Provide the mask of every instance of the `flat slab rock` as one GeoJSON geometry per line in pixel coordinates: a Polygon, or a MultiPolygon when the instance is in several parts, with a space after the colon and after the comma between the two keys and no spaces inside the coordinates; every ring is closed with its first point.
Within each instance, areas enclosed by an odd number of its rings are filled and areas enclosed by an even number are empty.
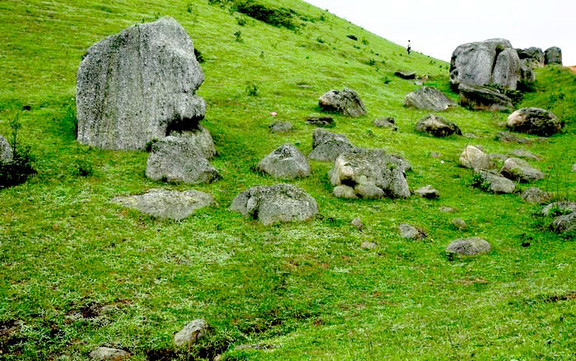
{"type": "Polygon", "coordinates": [[[314,217],[318,212],[318,206],[315,199],[299,187],[287,184],[282,184],[274,186],[256,186],[242,192],[235,197],[229,209],[240,212],[244,216],[257,220],[264,225],[270,225],[278,223],[293,222],[300,222],[308,220],[314,217]]]}
{"type": "Polygon", "coordinates": [[[545,177],[544,173],[537,169],[531,166],[529,163],[522,159],[518,158],[508,158],[504,163],[500,171],[503,176],[507,178],[515,181],[526,182],[532,182],[537,181],[545,177]]]}
{"type": "Polygon", "coordinates": [[[479,181],[473,185],[484,191],[499,194],[510,194],[514,192],[516,188],[515,183],[509,179],[508,179],[497,174],[492,173],[488,171],[481,171],[476,173],[475,178],[476,176],[479,181]]]}
{"type": "Polygon", "coordinates": [[[151,189],[146,193],[141,195],[123,196],[114,198],[112,202],[126,207],[138,210],[144,213],[155,217],[162,218],[180,220],[186,218],[199,209],[216,204],[211,195],[200,191],[190,190],[181,192],[158,189],[151,189]]]}
{"type": "Polygon", "coordinates": [[[491,246],[488,242],[483,239],[479,237],[472,237],[470,238],[462,239],[458,239],[450,243],[447,247],[446,252],[447,254],[464,255],[473,255],[484,254],[490,252],[491,246]]]}

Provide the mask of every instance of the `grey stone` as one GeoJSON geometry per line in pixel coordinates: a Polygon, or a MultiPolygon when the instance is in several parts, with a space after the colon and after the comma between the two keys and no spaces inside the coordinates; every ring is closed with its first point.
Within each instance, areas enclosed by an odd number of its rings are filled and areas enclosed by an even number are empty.
{"type": "Polygon", "coordinates": [[[520,158],[525,158],[529,159],[538,160],[541,158],[539,157],[533,153],[524,149],[516,149],[508,153],[511,155],[520,158]]]}
{"type": "Polygon", "coordinates": [[[460,105],[474,110],[497,111],[511,111],[514,107],[510,98],[503,94],[498,90],[481,86],[465,84],[460,84],[458,90],[460,94],[460,105]]]}
{"type": "Polygon", "coordinates": [[[398,157],[389,155],[384,151],[380,149],[356,149],[349,152],[343,153],[335,160],[334,166],[330,172],[331,184],[336,187],[343,186],[353,187],[357,196],[371,198],[387,196],[394,198],[406,198],[410,196],[408,184],[405,176],[406,164],[400,161],[398,157]]]}
{"type": "Polygon", "coordinates": [[[531,47],[526,49],[517,49],[518,55],[521,60],[525,61],[526,65],[532,68],[537,68],[545,66],[545,59],[543,49],[535,47],[531,47]]]}
{"type": "Polygon", "coordinates": [[[180,220],[189,216],[199,209],[211,205],[216,204],[212,196],[201,191],[191,190],[181,192],[158,189],[150,189],[146,194],[127,196],[115,197],[112,202],[120,205],[138,210],[146,214],[156,217],[180,220]]]}
{"type": "Polygon", "coordinates": [[[312,152],[309,154],[308,158],[320,161],[333,161],[342,153],[348,152],[356,148],[344,135],[330,132],[320,128],[316,128],[313,134],[312,152]]]}
{"type": "Polygon", "coordinates": [[[307,177],[310,173],[310,166],[306,157],[299,151],[297,147],[291,144],[284,144],[265,157],[258,165],[259,169],[267,173],[275,178],[279,178],[290,179],[307,177]]]}
{"type": "Polygon", "coordinates": [[[506,125],[510,130],[543,136],[550,136],[561,131],[564,123],[557,118],[552,112],[539,108],[531,107],[529,108],[523,108],[516,111],[509,116],[507,120],[506,125]]]}
{"type": "Polygon", "coordinates": [[[411,225],[407,224],[400,224],[398,228],[401,237],[403,238],[415,240],[419,240],[423,239],[427,237],[426,233],[422,230],[411,225]]]}
{"type": "Polygon", "coordinates": [[[442,212],[450,213],[457,212],[457,210],[451,207],[446,206],[442,206],[438,209],[442,212]]]}
{"type": "Polygon", "coordinates": [[[465,230],[468,228],[466,222],[461,218],[455,218],[451,220],[452,227],[453,226],[459,230],[465,230]]]}
{"type": "Polygon", "coordinates": [[[219,177],[218,171],[213,167],[205,156],[209,151],[200,149],[195,140],[199,138],[182,136],[168,136],[152,145],[152,149],[147,161],[146,176],[151,179],[156,180],[164,180],[170,182],[182,182],[190,184],[210,183],[216,181],[219,177]]]}
{"type": "Polygon", "coordinates": [[[548,205],[543,208],[542,214],[546,216],[553,215],[557,215],[568,214],[576,212],[576,202],[564,201],[555,202],[548,205]]]}
{"type": "Polygon", "coordinates": [[[449,136],[453,134],[462,135],[461,131],[459,127],[453,123],[448,121],[445,119],[435,115],[431,114],[430,115],[420,120],[416,125],[416,131],[424,132],[436,137],[445,137],[449,136]]]}
{"type": "Polygon", "coordinates": [[[563,215],[558,217],[553,221],[551,225],[551,229],[555,232],[560,233],[567,233],[576,230],[576,213],[569,213],[571,214],[563,215]]]}
{"type": "Polygon", "coordinates": [[[367,241],[363,241],[361,245],[361,248],[371,250],[371,249],[375,249],[377,246],[377,244],[373,242],[367,241]]]}
{"type": "Polygon", "coordinates": [[[360,230],[362,230],[364,226],[362,221],[360,217],[357,217],[352,220],[351,224],[360,230]]]}
{"type": "Polygon", "coordinates": [[[450,243],[447,247],[446,251],[448,254],[465,255],[473,255],[484,254],[490,252],[491,246],[488,242],[483,239],[479,237],[472,237],[470,238],[462,239],[458,239],[450,243]]]}
{"type": "Polygon", "coordinates": [[[324,94],[319,100],[319,106],[324,111],[336,112],[351,117],[358,117],[366,114],[366,109],[357,92],[351,89],[343,89],[342,91],[332,90],[324,94]]]}
{"type": "Polygon", "coordinates": [[[496,136],[496,140],[507,143],[509,143],[530,144],[534,142],[534,140],[521,137],[517,136],[517,135],[507,131],[502,131],[504,132],[498,132],[496,136]]]}
{"type": "Polygon", "coordinates": [[[576,172],[576,164],[573,164],[571,170],[573,171],[571,172],[576,172]]]}
{"type": "Polygon", "coordinates": [[[533,88],[534,84],[536,80],[536,75],[532,67],[528,63],[527,59],[522,59],[520,62],[520,74],[521,79],[518,86],[521,87],[525,87],[522,90],[533,88]]]}
{"type": "Polygon", "coordinates": [[[503,50],[497,55],[496,62],[492,71],[492,79],[491,83],[501,86],[507,89],[516,90],[518,84],[521,80],[521,64],[516,49],[508,48],[503,50]]]}
{"type": "Polygon", "coordinates": [[[558,47],[551,47],[547,49],[546,49],[544,54],[545,56],[545,64],[547,65],[554,64],[558,65],[562,65],[562,52],[560,48],[558,47]]]}
{"type": "Polygon", "coordinates": [[[445,110],[456,105],[454,102],[436,88],[425,86],[414,92],[408,94],[405,98],[405,106],[410,107],[414,107],[420,109],[439,111],[445,110]]]}
{"type": "Polygon", "coordinates": [[[106,347],[99,347],[91,351],[89,355],[90,359],[100,361],[120,361],[129,359],[131,355],[126,351],[118,349],[106,347]]]}
{"type": "Polygon", "coordinates": [[[282,184],[269,187],[261,186],[253,187],[243,192],[236,196],[230,208],[231,210],[240,212],[243,216],[258,220],[265,225],[271,225],[276,223],[289,222],[299,222],[308,220],[314,217],[318,211],[318,206],[315,199],[298,187],[287,184],[282,184]]]}
{"type": "Polygon", "coordinates": [[[434,188],[430,185],[416,189],[415,193],[421,197],[429,199],[437,199],[441,196],[440,195],[439,191],[434,188]]]}
{"type": "Polygon", "coordinates": [[[549,193],[544,191],[539,188],[535,187],[530,187],[525,190],[521,195],[521,197],[525,202],[529,203],[538,204],[542,204],[550,201],[553,196],[549,193]]]}
{"type": "Polygon", "coordinates": [[[479,181],[473,185],[485,191],[500,194],[509,194],[515,192],[516,185],[512,181],[508,179],[493,173],[485,171],[481,171],[475,174],[479,177],[479,181]]]}
{"type": "Polygon", "coordinates": [[[313,125],[319,127],[324,127],[328,128],[333,127],[336,125],[334,119],[330,117],[309,117],[304,121],[308,124],[313,125]]]}
{"type": "Polygon", "coordinates": [[[340,185],[333,188],[333,195],[339,198],[347,198],[351,199],[358,198],[356,194],[356,190],[353,188],[349,186],[345,185],[340,185]]]}
{"type": "Polygon", "coordinates": [[[76,98],[78,125],[78,142],[107,149],[144,149],[147,142],[167,136],[174,130],[187,130],[196,129],[200,120],[205,117],[205,104],[203,99],[194,94],[205,78],[195,57],[193,43],[184,29],[173,18],[162,18],[156,22],[134,25],[93,45],[87,52],[79,67],[77,77],[77,94],[76,98]]]}
{"type": "Polygon", "coordinates": [[[416,79],[416,73],[414,72],[396,71],[394,74],[394,75],[403,79],[409,80],[416,79]]]}
{"type": "Polygon", "coordinates": [[[292,129],[292,125],[290,122],[284,121],[278,121],[269,125],[269,131],[273,133],[283,133],[288,132],[292,129]]]}
{"type": "Polygon", "coordinates": [[[11,147],[7,140],[1,135],[0,136],[0,162],[11,162],[13,159],[13,152],[11,147]]]}
{"type": "Polygon", "coordinates": [[[508,158],[504,163],[500,171],[503,176],[509,179],[522,182],[531,182],[539,180],[545,177],[543,173],[530,165],[529,163],[524,160],[517,158],[508,158]]]}
{"type": "Polygon", "coordinates": [[[205,320],[201,319],[197,319],[187,324],[184,328],[174,335],[174,344],[178,347],[187,347],[198,342],[198,340],[205,336],[208,332],[210,328],[208,324],[205,320]]]}
{"type": "Polygon", "coordinates": [[[395,118],[393,117],[383,117],[385,118],[381,118],[374,120],[373,124],[375,127],[382,128],[389,128],[393,130],[393,131],[397,131],[398,129],[397,125],[395,123],[395,118]]]}
{"type": "Polygon", "coordinates": [[[472,169],[476,171],[483,170],[487,170],[493,168],[494,165],[490,156],[485,153],[477,147],[472,145],[468,145],[460,156],[459,159],[459,164],[464,167],[472,169]]]}

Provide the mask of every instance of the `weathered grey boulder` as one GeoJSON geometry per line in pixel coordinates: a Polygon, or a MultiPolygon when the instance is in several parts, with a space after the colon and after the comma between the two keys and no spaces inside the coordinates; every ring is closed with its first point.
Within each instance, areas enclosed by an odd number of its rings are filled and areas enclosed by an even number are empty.
{"type": "Polygon", "coordinates": [[[162,18],[156,22],[134,25],[93,45],[87,52],[79,67],[77,77],[77,94],[78,142],[107,149],[143,149],[148,141],[160,139],[170,134],[172,130],[185,130],[196,129],[200,120],[205,117],[205,102],[194,93],[204,80],[202,71],[195,57],[193,43],[184,29],[173,18],[162,18]]]}
{"type": "Polygon", "coordinates": [[[546,49],[544,54],[545,58],[545,63],[546,65],[553,64],[562,65],[562,52],[560,48],[558,47],[551,47],[547,49],[546,49]]]}
{"type": "Polygon", "coordinates": [[[500,174],[509,179],[522,182],[531,182],[539,180],[544,178],[545,176],[541,171],[531,166],[529,163],[522,159],[516,158],[508,158],[500,170],[500,174]]]}
{"type": "Polygon", "coordinates": [[[465,84],[460,84],[458,90],[460,94],[460,105],[474,110],[497,111],[501,111],[512,110],[514,107],[510,98],[499,91],[498,90],[481,86],[465,84]]]}
{"type": "Polygon", "coordinates": [[[151,179],[172,182],[182,182],[192,184],[209,183],[213,182],[219,178],[219,173],[210,163],[206,157],[210,152],[208,148],[202,149],[198,146],[196,137],[168,136],[152,145],[152,149],[147,161],[146,176],[151,179]]]}
{"type": "Polygon", "coordinates": [[[520,60],[517,53],[512,47],[508,40],[500,39],[490,39],[485,41],[469,43],[458,46],[454,51],[451,58],[450,77],[451,85],[455,91],[461,84],[465,84],[482,86],[492,84],[501,86],[510,89],[516,89],[518,80],[520,80],[520,60]]]}
{"type": "Polygon", "coordinates": [[[413,226],[409,224],[400,224],[398,228],[401,237],[406,239],[419,240],[423,239],[427,237],[427,234],[421,229],[413,226]]]}
{"type": "Polygon", "coordinates": [[[309,220],[317,214],[318,210],[318,205],[314,198],[298,187],[287,184],[282,184],[269,187],[261,186],[253,187],[241,193],[234,199],[230,209],[239,212],[244,216],[256,219],[265,225],[271,225],[276,223],[291,222],[299,222],[309,220]]]}
{"type": "Polygon", "coordinates": [[[105,347],[99,347],[90,352],[89,356],[91,360],[102,361],[121,361],[129,359],[131,355],[129,352],[122,350],[113,348],[105,347]]]}
{"type": "Polygon", "coordinates": [[[337,133],[333,133],[317,127],[313,134],[313,139],[312,150],[308,157],[308,158],[320,161],[333,161],[342,153],[355,149],[355,147],[344,135],[337,133]]]}
{"type": "Polygon", "coordinates": [[[357,92],[351,89],[343,89],[342,91],[336,90],[331,90],[320,97],[319,102],[320,107],[323,111],[336,112],[351,117],[358,117],[366,114],[366,109],[357,92]]]}
{"type": "Polygon", "coordinates": [[[115,197],[112,202],[120,205],[138,210],[144,213],[155,217],[162,218],[179,220],[188,217],[199,209],[216,204],[211,195],[200,191],[190,190],[182,192],[158,189],[150,189],[146,194],[127,196],[115,197]]]}
{"type": "Polygon", "coordinates": [[[424,132],[436,137],[445,137],[449,136],[453,134],[461,135],[462,133],[459,127],[453,123],[448,121],[441,117],[431,114],[430,115],[420,120],[416,125],[415,129],[420,132],[424,132]]]}
{"type": "Polygon", "coordinates": [[[576,213],[576,202],[564,201],[555,202],[548,205],[543,208],[542,214],[546,216],[553,215],[551,216],[559,215],[563,215],[572,213],[576,213]]]}
{"type": "Polygon", "coordinates": [[[464,256],[482,254],[490,252],[491,246],[487,241],[479,237],[473,237],[469,238],[463,239],[458,239],[452,242],[447,246],[446,253],[454,255],[466,255],[464,256]]]}
{"type": "Polygon", "coordinates": [[[508,116],[506,125],[508,128],[514,131],[543,136],[550,136],[561,131],[564,123],[557,118],[552,112],[544,109],[533,107],[519,109],[508,116]]]}
{"type": "Polygon", "coordinates": [[[416,91],[408,94],[405,98],[405,106],[410,107],[414,107],[420,109],[439,111],[445,110],[456,105],[455,103],[440,91],[438,89],[431,87],[424,86],[416,91]]]}
{"type": "Polygon", "coordinates": [[[283,133],[288,132],[292,129],[292,125],[290,122],[284,121],[278,121],[269,125],[269,131],[273,133],[283,133]]]}
{"type": "Polygon", "coordinates": [[[539,188],[535,187],[530,187],[525,190],[521,195],[521,197],[525,202],[535,204],[542,204],[550,201],[553,196],[549,193],[544,191],[539,188]]]}
{"type": "Polygon", "coordinates": [[[306,157],[299,151],[297,147],[291,144],[284,144],[266,156],[258,165],[259,169],[265,172],[275,178],[281,178],[290,179],[306,177],[310,174],[310,166],[306,157]]]}
{"type": "Polygon", "coordinates": [[[184,328],[174,335],[174,344],[178,347],[188,347],[193,344],[197,343],[199,339],[200,339],[206,335],[210,328],[208,324],[205,320],[201,319],[197,319],[187,324],[184,328]]]}
{"type": "Polygon", "coordinates": [[[441,196],[440,195],[439,191],[434,188],[430,185],[427,185],[416,190],[415,193],[421,197],[429,199],[437,199],[441,196]]]}
{"type": "Polygon", "coordinates": [[[494,164],[490,156],[485,153],[477,147],[472,145],[468,145],[460,156],[459,159],[459,164],[464,167],[472,169],[476,171],[483,170],[487,170],[493,168],[494,164]]]}
{"type": "Polygon", "coordinates": [[[393,131],[397,131],[398,127],[395,123],[395,118],[393,117],[383,117],[385,118],[381,118],[374,120],[373,124],[375,127],[382,128],[389,128],[393,130],[393,131]]]}
{"type": "Polygon", "coordinates": [[[0,136],[0,162],[11,162],[13,159],[13,151],[10,145],[6,139],[1,135],[0,136]]]}
{"type": "Polygon", "coordinates": [[[551,229],[555,232],[560,233],[567,233],[576,230],[576,213],[569,213],[571,214],[563,215],[558,217],[553,221],[551,225],[551,229]]]}
{"type": "Polygon", "coordinates": [[[524,60],[524,63],[532,69],[542,67],[545,65],[545,59],[543,49],[535,47],[531,47],[526,49],[517,49],[518,55],[521,60],[524,60]]]}
{"type": "Polygon", "coordinates": [[[493,173],[486,171],[481,171],[476,174],[476,180],[474,185],[484,191],[489,192],[500,194],[509,194],[514,192],[516,187],[513,181],[493,173]]]}
{"type": "Polygon", "coordinates": [[[334,166],[329,173],[332,185],[335,186],[335,196],[337,187],[338,193],[348,195],[351,193],[350,189],[353,189],[356,196],[363,198],[380,198],[385,196],[393,198],[406,198],[410,196],[408,184],[405,175],[406,163],[400,161],[398,157],[388,155],[385,151],[378,149],[356,149],[354,150],[340,154],[335,161],[334,166]]]}

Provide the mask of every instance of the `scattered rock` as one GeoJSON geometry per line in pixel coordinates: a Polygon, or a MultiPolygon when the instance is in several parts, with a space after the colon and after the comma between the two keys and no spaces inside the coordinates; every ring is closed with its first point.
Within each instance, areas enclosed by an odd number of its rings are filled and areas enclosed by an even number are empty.
{"type": "Polygon", "coordinates": [[[394,75],[403,79],[409,80],[416,79],[416,73],[414,72],[408,72],[400,71],[396,71],[394,74],[394,75]]]}
{"type": "Polygon", "coordinates": [[[495,89],[485,87],[476,85],[464,84],[460,84],[458,90],[460,94],[460,105],[474,110],[495,111],[511,111],[514,107],[510,98],[499,91],[495,89]]]}
{"type": "Polygon", "coordinates": [[[310,173],[310,166],[306,157],[299,151],[297,147],[291,144],[284,144],[265,157],[258,165],[259,169],[265,172],[275,178],[281,178],[290,179],[307,177],[310,173]]]}
{"type": "Polygon", "coordinates": [[[535,187],[530,187],[525,190],[521,195],[521,197],[525,202],[529,203],[538,204],[542,204],[550,201],[553,196],[549,193],[544,191],[539,188],[535,187]]]}
{"type": "Polygon", "coordinates": [[[414,92],[408,94],[405,98],[405,106],[410,107],[414,107],[418,109],[424,109],[429,110],[440,111],[445,110],[456,105],[454,102],[436,88],[425,86],[414,92]]]}
{"type": "Polygon", "coordinates": [[[473,169],[475,171],[492,169],[494,165],[490,156],[485,153],[477,147],[472,145],[468,145],[460,156],[459,159],[459,164],[464,167],[473,169]]]}
{"type": "Polygon", "coordinates": [[[309,117],[304,121],[308,124],[320,127],[333,127],[335,126],[335,122],[333,118],[329,117],[309,117]]]}
{"type": "Polygon", "coordinates": [[[351,199],[358,198],[356,194],[356,190],[352,187],[345,185],[341,185],[334,187],[333,192],[334,196],[338,198],[346,198],[351,199]]]}
{"type": "Polygon", "coordinates": [[[288,132],[292,129],[292,125],[290,122],[284,121],[278,121],[269,125],[269,131],[273,133],[283,133],[288,132]]]}
{"type": "Polygon", "coordinates": [[[484,191],[489,192],[500,194],[509,194],[515,192],[516,185],[512,181],[508,179],[493,173],[485,171],[479,171],[475,176],[477,179],[473,185],[479,188],[484,191]]]}
{"type": "Polygon", "coordinates": [[[309,154],[308,158],[320,161],[334,161],[340,154],[351,151],[356,148],[344,135],[327,131],[319,128],[314,131],[313,136],[312,152],[309,154]]]}
{"type": "Polygon", "coordinates": [[[509,158],[509,157],[503,154],[499,153],[490,153],[488,155],[491,160],[499,160],[503,162],[507,159],[509,158]]]}
{"type": "Polygon", "coordinates": [[[445,137],[449,136],[453,134],[462,135],[461,131],[458,126],[438,116],[432,114],[422,119],[416,124],[416,131],[424,132],[436,137],[445,137]]]}
{"type": "Polygon", "coordinates": [[[78,139],[80,143],[107,149],[144,149],[146,143],[154,139],[161,139],[175,130],[185,130],[196,129],[200,120],[205,117],[205,101],[194,94],[204,80],[204,76],[195,56],[193,44],[185,30],[173,18],[163,18],[155,22],[134,25],[93,45],[87,52],[79,67],[77,77],[77,94],[76,98],[78,125],[78,139]]]}
{"type": "Polygon", "coordinates": [[[269,225],[284,222],[297,222],[309,220],[318,212],[318,206],[316,200],[301,189],[295,186],[287,184],[282,184],[270,187],[262,186],[253,187],[241,193],[234,199],[230,209],[234,211],[239,211],[243,216],[258,220],[265,225],[269,225]]]}
{"type": "Polygon", "coordinates": [[[463,239],[458,239],[450,243],[446,249],[446,253],[450,255],[475,255],[482,254],[490,252],[491,248],[490,244],[482,238],[478,237],[473,237],[469,238],[463,239]]]}
{"type": "Polygon", "coordinates": [[[551,227],[552,230],[557,233],[567,233],[576,230],[576,213],[569,213],[571,214],[563,215],[558,217],[552,222],[551,227]]]}
{"type": "Polygon", "coordinates": [[[120,361],[129,359],[131,355],[127,352],[123,350],[113,348],[103,347],[98,347],[91,352],[89,356],[92,360],[105,361],[120,361]]]}
{"type": "Polygon", "coordinates": [[[504,163],[503,167],[501,168],[500,173],[505,177],[512,180],[523,182],[530,182],[539,180],[545,177],[543,173],[530,165],[529,163],[524,160],[517,158],[508,158],[504,163]]]}
{"type": "Polygon", "coordinates": [[[546,49],[544,54],[545,58],[545,64],[547,65],[554,64],[558,65],[562,65],[562,52],[560,48],[558,47],[551,47],[547,49],[546,49]]]}
{"type": "Polygon", "coordinates": [[[573,165],[571,170],[573,171],[571,172],[576,172],[576,164],[573,165]]]}
{"type": "Polygon", "coordinates": [[[422,187],[420,188],[415,191],[416,194],[424,198],[431,199],[437,199],[441,196],[440,195],[439,191],[434,188],[430,185],[426,185],[428,186],[422,187]]]}
{"type": "Polygon", "coordinates": [[[451,224],[457,229],[463,231],[467,229],[467,225],[465,221],[461,218],[455,218],[451,220],[451,224]]]}
{"type": "Polygon", "coordinates": [[[382,128],[389,128],[393,130],[393,131],[397,131],[398,129],[397,125],[395,123],[395,118],[393,117],[385,117],[383,118],[375,119],[373,123],[375,127],[382,128]]]}
{"type": "Polygon", "coordinates": [[[519,158],[524,158],[536,160],[537,160],[541,159],[536,155],[529,151],[522,149],[516,149],[510,152],[509,151],[509,155],[512,155],[519,158]]]}
{"type": "Polygon", "coordinates": [[[505,131],[501,132],[498,132],[496,136],[496,140],[507,143],[531,144],[535,141],[532,139],[528,139],[520,137],[512,133],[505,131]]]}
{"type": "Polygon", "coordinates": [[[400,224],[398,228],[399,230],[400,236],[403,238],[415,240],[419,240],[423,239],[427,237],[426,233],[422,230],[411,225],[407,224],[400,224]]]}
{"type": "Polygon", "coordinates": [[[466,138],[473,139],[480,139],[481,137],[473,133],[467,132],[469,133],[465,133],[462,135],[466,138]]]}
{"type": "Polygon", "coordinates": [[[543,67],[545,64],[545,60],[544,53],[541,48],[533,47],[525,49],[517,49],[518,54],[520,59],[525,61],[526,65],[533,69],[536,68],[543,67]]]}
{"type": "MultiPolygon", "coordinates": [[[[410,196],[410,193],[405,175],[405,171],[407,166],[405,162],[400,161],[398,157],[388,155],[385,151],[378,149],[356,149],[339,155],[330,173],[331,184],[336,187],[343,186],[353,188],[357,197],[366,198],[378,198],[386,196],[394,198],[406,198],[410,196]]],[[[349,194],[349,189],[340,187],[338,193],[349,194]]]]}
{"type": "Polygon", "coordinates": [[[457,212],[457,210],[451,207],[445,206],[441,206],[440,208],[439,206],[439,211],[449,213],[457,212]]]}
{"type": "Polygon", "coordinates": [[[367,241],[363,241],[361,245],[361,248],[369,250],[373,249],[377,247],[377,244],[373,242],[367,241]]]}
{"type": "Polygon", "coordinates": [[[556,202],[550,204],[543,208],[542,213],[543,215],[548,216],[564,215],[576,212],[576,202],[562,201],[556,202]]]}
{"type": "Polygon", "coordinates": [[[430,153],[430,157],[433,158],[440,158],[442,157],[442,153],[433,151],[430,153]]]}
{"type": "Polygon", "coordinates": [[[150,189],[146,194],[127,196],[115,197],[112,202],[120,205],[138,210],[144,213],[155,217],[179,220],[189,216],[199,209],[216,204],[212,196],[201,191],[191,190],[181,192],[158,189],[150,189]]]}
{"type": "Polygon", "coordinates": [[[205,320],[201,319],[197,319],[187,324],[184,328],[174,335],[174,344],[178,347],[188,347],[193,344],[197,343],[209,330],[209,325],[205,320]]]}
{"type": "Polygon", "coordinates": [[[554,114],[549,111],[539,108],[532,107],[530,108],[523,108],[514,112],[508,117],[506,125],[511,130],[525,133],[538,135],[547,137],[552,135],[561,131],[564,123],[557,118],[554,114]]]}
{"type": "Polygon", "coordinates": [[[152,149],[147,161],[146,176],[151,179],[172,182],[182,182],[190,184],[209,183],[213,182],[219,178],[219,172],[213,167],[205,156],[207,152],[199,148],[192,137],[172,136],[168,136],[152,145],[152,149]]]}
{"type": "Polygon", "coordinates": [[[351,117],[358,117],[366,114],[366,109],[357,92],[351,89],[345,89],[341,91],[332,90],[324,94],[319,100],[319,105],[322,111],[336,112],[351,117]]]}
{"type": "Polygon", "coordinates": [[[0,136],[0,162],[11,162],[13,159],[13,152],[11,147],[7,140],[1,135],[0,136]]]}
{"type": "Polygon", "coordinates": [[[351,224],[360,230],[362,230],[364,226],[362,221],[360,217],[357,217],[352,220],[351,224]]]}

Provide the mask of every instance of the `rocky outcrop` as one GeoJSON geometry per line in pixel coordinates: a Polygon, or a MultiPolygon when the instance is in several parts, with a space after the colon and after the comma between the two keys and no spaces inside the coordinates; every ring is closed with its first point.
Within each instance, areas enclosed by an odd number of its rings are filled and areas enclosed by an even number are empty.
{"type": "Polygon", "coordinates": [[[194,94],[205,78],[195,57],[193,43],[184,29],[173,18],[163,18],[155,22],[132,26],[93,45],[87,52],[79,67],[77,77],[77,94],[76,98],[78,125],[78,139],[80,143],[107,149],[143,149],[148,142],[154,139],[161,139],[175,130],[197,130],[199,122],[205,115],[205,104],[203,99],[194,94]]]}
{"type": "Polygon", "coordinates": [[[439,111],[445,110],[456,105],[454,102],[436,88],[425,86],[414,92],[408,94],[405,98],[405,106],[410,107],[414,107],[420,109],[439,111]]]}
{"type": "Polygon", "coordinates": [[[331,184],[335,187],[334,194],[339,197],[354,198],[356,197],[373,199],[385,197],[398,198],[406,198],[410,196],[410,193],[404,170],[408,169],[406,162],[379,149],[356,149],[349,152],[341,154],[335,161],[334,166],[329,173],[331,184]]]}
{"type": "Polygon", "coordinates": [[[540,171],[530,165],[529,163],[522,159],[516,158],[508,158],[504,163],[500,171],[503,176],[509,179],[526,183],[536,181],[544,178],[544,174],[540,171]]]}
{"type": "Polygon", "coordinates": [[[306,157],[292,144],[284,144],[265,157],[258,165],[259,169],[275,178],[279,178],[290,179],[307,177],[310,173],[310,166],[306,157]]]}
{"type": "Polygon", "coordinates": [[[496,89],[489,88],[482,86],[466,84],[459,84],[458,90],[460,94],[460,105],[474,110],[497,111],[501,111],[512,110],[514,107],[510,98],[496,89]]]}
{"type": "Polygon", "coordinates": [[[544,54],[545,60],[545,64],[548,65],[562,65],[562,52],[560,48],[558,47],[551,47],[547,49],[546,49],[544,54]]]}
{"type": "Polygon", "coordinates": [[[506,126],[510,129],[514,131],[543,136],[550,136],[561,131],[565,123],[560,120],[550,111],[544,109],[533,107],[529,108],[523,108],[516,111],[509,116],[507,120],[506,126]]]}
{"type": "Polygon", "coordinates": [[[461,131],[459,127],[453,123],[448,121],[441,117],[432,114],[420,120],[416,125],[415,129],[419,132],[424,132],[436,137],[445,137],[449,136],[453,134],[462,135],[461,131]]]}
{"type": "Polygon", "coordinates": [[[351,89],[345,89],[341,91],[337,90],[332,90],[324,94],[319,100],[319,105],[322,111],[335,112],[351,117],[358,117],[366,114],[366,109],[357,92],[351,89]]]}
{"type": "Polygon", "coordinates": [[[308,220],[315,216],[318,211],[318,206],[316,200],[297,186],[285,184],[268,187],[262,186],[253,187],[239,194],[234,200],[230,208],[231,210],[240,212],[243,216],[255,219],[265,225],[269,225],[286,222],[299,222],[308,220]]]}
{"type": "Polygon", "coordinates": [[[13,151],[10,145],[6,139],[1,135],[0,136],[0,162],[11,162],[13,159],[13,151]]]}
{"type": "Polygon", "coordinates": [[[492,78],[491,83],[502,87],[506,89],[510,89],[515,90],[521,80],[521,64],[516,49],[508,48],[501,51],[496,58],[496,62],[492,71],[492,78]]]}
{"type": "Polygon", "coordinates": [[[333,133],[323,129],[319,128],[314,130],[313,137],[312,151],[307,158],[320,161],[333,161],[342,153],[355,149],[355,147],[343,134],[333,133]]]}

